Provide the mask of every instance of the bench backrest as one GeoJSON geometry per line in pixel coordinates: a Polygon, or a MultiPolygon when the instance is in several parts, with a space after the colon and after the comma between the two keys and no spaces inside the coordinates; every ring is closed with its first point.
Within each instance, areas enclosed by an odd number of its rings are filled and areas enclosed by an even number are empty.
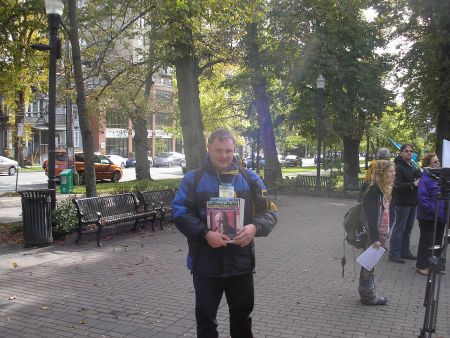
{"type": "MultiPolygon", "coordinates": [[[[308,175],[297,175],[294,180],[294,184],[300,187],[308,188],[311,189],[315,189],[316,187],[316,176],[308,175]]],[[[320,179],[320,186],[321,188],[325,188],[329,190],[333,189],[336,183],[334,178],[329,176],[321,176],[320,179]]]]}
{"type": "Polygon", "coordinates": [[[171,189],[163,189],[159,190],[143,191],[138,192],[138,198],[141,203],[145,205],[146,210],[148,210],[154,206],[158,207],[162,204],[162,205],[167,206],[171,205],[172,201],[174,198],[174,191],[171,189]]]}
{"type": "Polygon", "coordinates": [[[351,191],[361,191],[363,187],[364,183],[364,179],[356,177],[350,177],[346,175],[344,177],[344,190],[351,191]]]}
{"type": "Polygon", "coordinates": [[[91,220],[95,221],[97,218],[95,215],[96,212],[100,212],[101,216],[105,217],[123,214],[128,213],[136,213],[137,204],[135,196],[131,193],[126,193],[124,194],[112,195],[96,197],[84,198],[74,200],[75,205],[76,204],[79,214],[84,215],[88,215],[88,219],[84,218],[85,221],[91,220]]]}

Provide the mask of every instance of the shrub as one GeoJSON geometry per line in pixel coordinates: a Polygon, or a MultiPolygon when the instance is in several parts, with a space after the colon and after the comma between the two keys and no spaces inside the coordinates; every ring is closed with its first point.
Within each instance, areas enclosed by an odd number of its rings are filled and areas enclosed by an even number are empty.
{"type": "Polygon", "coordinates": [[[15,222],[10,224],[10,231],[13,235],[14,234],[21,232],[23,229],[23,223],[21,222],[15,222]]]}
{"type": "Polygon", "coordinates": [[[76,198],[75,196],[71,196],[66,199],[58,202],[56,209],[54,213],[54,226],[52,230],[54,238],[59,238],[64,236],[64,235],[72,233],[76,231],[78,221],[76,208],[72,201],[72,200],[76,198]]]}
{"type": "Polygon", "coordinates": [[[113,189],[113,194],[130,193],[130,192],[135,193],[139,191],[145,191],[165,189],[174,189],[178,187],[180,181],[175,181],[169,182],[162,180],[162,182],[155,180],[142,180],[134,182],[134,184],[120,185],[113,189]]]}

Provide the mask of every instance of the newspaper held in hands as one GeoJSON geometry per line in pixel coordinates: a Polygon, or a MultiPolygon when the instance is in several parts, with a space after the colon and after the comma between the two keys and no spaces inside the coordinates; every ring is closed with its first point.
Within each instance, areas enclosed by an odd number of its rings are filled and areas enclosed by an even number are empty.
{"type": "Polygon", "coordinates": [[[356,259],[359,264],[369,271],[373,269],[373,268],[379,261],[385,252],[387,250],[383,247],[375,248],[371,246],[366,250],[358,257],[356,259]]]}

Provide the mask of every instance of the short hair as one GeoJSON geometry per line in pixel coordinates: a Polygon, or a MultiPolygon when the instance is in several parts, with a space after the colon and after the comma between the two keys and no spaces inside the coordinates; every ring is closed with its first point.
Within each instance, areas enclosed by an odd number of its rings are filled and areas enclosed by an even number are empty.
{"type": "Polygon", "coordinates": [[[407,143],[408,144],[403,144],[400,149],[401,153],[402,152],[408,147],[410,147],[413,151],[414,149],[414,148],[413,144],[407,143]]]}
{"type": "Polygon", "coordinates": [[[235,145],[236,141],[234,136],[228,129],[224,128],[218,128],[211,133],[208,138],[208,144],[211,144],[217,139],[222,142],[226,139],[231,139],[235,145]]]}
{"type": "Polygon", "coordinates": [[[390,156],[390,152],[388,148],[379,148],[376,153],[376,159],[379,160],[389,160],[390,156]]]}
{"type": "Polygon", "coordinates": [[[431,159],[436,156],[437,156],[436,153],[428,153],[423,157],[422,162],[422,167],[429,167],[431,163],[431,159]]]}

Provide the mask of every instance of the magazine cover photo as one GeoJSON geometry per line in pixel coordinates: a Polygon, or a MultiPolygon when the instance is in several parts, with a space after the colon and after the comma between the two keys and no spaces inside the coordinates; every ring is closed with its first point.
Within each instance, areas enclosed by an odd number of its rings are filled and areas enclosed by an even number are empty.
{"type": "Polygon", "coordinates": [[[211,231],[219,232],[227,235],[231,239],[235,237],[237,232],[236,227],[236,220],[237,214],[236,210],[223,210],[211,209],[210,212],[210,220],[212,220],[211,225],[211,231]]]}

